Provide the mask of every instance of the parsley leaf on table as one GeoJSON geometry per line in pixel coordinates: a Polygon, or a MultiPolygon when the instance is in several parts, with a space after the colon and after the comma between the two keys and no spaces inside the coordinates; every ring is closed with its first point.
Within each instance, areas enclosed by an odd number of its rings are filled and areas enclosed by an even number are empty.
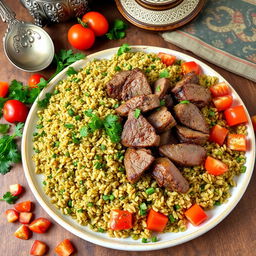
{"type": "Polygon", "coordinates": [[[126,34],[125,30],[128,28],[128,25],[123,21],[119,19],[116,19],[114,22],[113,26],[106,35],[108,39],[112,40],[116,40],[125,38],[126,34]]]}
{"type": "Polygon", "coordinates": [[[118,56],[122,55],[122,54],[130,51],[131,49],[129,44],[126,43],[122,45],[118,50],[117,54],[118,56]]]}
{"type": "Polygon", "coordinates": [[[13,196],[10,192],[6,192],[3,196],[2,200],[1,198],[0,201],[5,201],[9,204],[13,204],[17,201],[18,197],[19,196],[13,196]]]}
{"type": "Polygon", "coordinates": [[[6,124],[0,124],[0,133],[2,134],[6,134],[8,131],[10,127],[10,125],[6,124]]]}

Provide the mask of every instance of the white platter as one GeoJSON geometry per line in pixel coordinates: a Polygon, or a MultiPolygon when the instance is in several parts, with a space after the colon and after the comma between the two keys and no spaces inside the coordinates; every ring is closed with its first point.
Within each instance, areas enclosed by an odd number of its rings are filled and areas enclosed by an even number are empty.
{"type": "MultiPolygon", "coordinates": [[[[22,143],[22,159],[25,175],[29,185],[33,193],[37,200],[46,212],[58,223],[70,232],[87,241],[106,247],[114,249],[132,251],[142,251],[157,250],[177,245],[186,242],[199,236],[205,233],[214,227],[224,219],[233,209],[237,204],[243,195],[247,187],[253,172],[255,157],[255,139],[252,124],[247,109],[246,112],[249,122],[247,125],[248,131],[248,140],[249,148],[246,154],[247,159],[246,164],[247,171],[236,178],[237,186],[231,189],[232,195],[227,202],[207,212],[209,219],[199,226],[195,227],[189,224],[186,232],[158,234],[159,242],[155,243],[141,243],[141,240],[136,241],[131,239],[117,239],[109,237],[105,234],[94,232],[88,228],[81,226],[71,218],[63,215],[54,205],[50,203],[50,198],[44,194],[42,182],[43,178],[42,175],[36,175],[34,171],[34,164],[32,160],[33,150],[32,140],[37,120],[37,105],[35,102],[30,111],[25,125],[22,143]]],[[[132,51],[158,52],[165,52],[177,56],[177,58],[187,61],[196,61],[201,67],[205,74],[218,77],[220,81],[224,81],[228,83],[223,77],[211,68],[202,62],[185,54],[168,49],[148,46],[133,46],[132,51]]],[[[71,65],[76,69],[84,67],[88,61],[95,59],[109,59],[117,52],[118,48],[112,48],[91,55],[71,65]]],[[[66,77],[66,70],[64,70],[52,80],[47,88],[43,90],[39,96],[41,100],[47,92],[52,92],[55,86],[58,82],[66,77]]],[[[232,95],[234,99],[234,105],[242,104],[246,110],[246,108],[240,97],[230,85],[232,91],[232,95]]]]}

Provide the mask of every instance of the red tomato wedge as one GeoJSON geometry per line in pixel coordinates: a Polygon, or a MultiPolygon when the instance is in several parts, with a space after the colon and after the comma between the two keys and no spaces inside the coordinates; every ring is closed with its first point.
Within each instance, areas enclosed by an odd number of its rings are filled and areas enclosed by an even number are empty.
{"type": "Polygon", "coordinates": [[[110,229],[115,230],[122,230],[129,229],[133,227],[132,222],[132,213],[131,213],[128,211],[121,210],[115,209],[113,210],[111,210],[110,217],[110,229]]]}
{"type": "Polygon", "coordinates": [[[228,129],[225,128],[219,125],[215,125],[214,128],[213,126],[210,132],[210,136],[209,140],[216,143],[220,145],[224,145],[223,144],[228,133],[229,132],[228,129]]]}
{"type": "Polygon", "coordinates": [[[32,202],[30,201],[26,201],[24,202],[18,203],[13,207],[19,212],[30,212],[32,207],[32,202]]]}
{"type": "Polygon", "coordinates": [[[210,87],[210,90],[213,96],[216,97],[225,96],[230,94],[230,89],[228,85],[224,82],[222,82],[217,84],[216,84],[210,87]]]}
{"type": "Polygon", "coordinates": [[[58,245],[55,249],[55,252],[60,256],[68,256],[72,254],[74,252],[74,248],[71,242],[69,241],[71,240],[66,239],[64,240],[59,244],[58,245]]]}
{"type": "Polygon", "coordinates": [[[206,220],[208,216],[207,216],[205,212],[199,205],[195,204],[193,206],[188,209],[185,213],[186,218],[195,226],[197,226],[201,224],[202,222],[206,220]]]}
{"type": "Polygon", "coordinates": [[[34,232],[37,233],[45,233],[51,225],[51,223],[48,219],[44,218],[39,218],[35,219],[29,226],[29,229],[34,232]]]}
{"type": "Polygon", "coordinates": [[[228,148],[230,148],[232,150],[242,151],[246,151],[246,136],[242,134],[229,134],[227,140],[227,144],[228,148]]]}
{"type": "Polygon", "coordinates": [[[12,195],[15,196],[20,195],[23,191],[23,187],[19,184],[12,184],[14,185],[10,185],[9,188],[12,195]]]}
{"type": "Polygon", "coordinates": [[[251,117],[251,119],[253,126],[255,132],[256,130],[256,115],[255,115],[251,117]]]}
{"type": "Polygon", "coordinates": [[[233,99],[234,98],[230,95],[225,95],[227,96],[224,96],[213,98],[213,102],[218,111],[222,111],[228,108],[232,105],[233,99]]]}
{"type": "Polygon", "coordinates": [[[154,231],[161,232],[164,230],[168,221],[168,217],[161,213],[157,212],[152,209],[151,208],[147,217],[147,229],[154,231]]]}
{"type": "Polygon", "coordinates": [[[28,212],[21,212],[19,215],[19,222],[22,224],[29,224],[32,218],[33,214],[34,213],[28,212]]]}
{"type": "Polygon", "coordinates": [[[171,55],[166,53],[160,52],[159,51],[158,56],[165,65],[169,66],[173,65],[176,60],[176,56],[171,55]]]}
{"type": "Polygon", "coordinates": [[[224,111],[224,115],[226,119],[228,125],[231,126],[232,126],[243,123],[247,123],[248,121],[244,108],[242,105],[240,105],[228,109],[224,111]]]}
{"type": "Polygon", "coordinates": [[[0,80],[0,97],[5,97],[7,95],[9,88],[9,86],[7,82],[1,82],[0,80]]]}
{"type": "Polygon", "coordinates": [[[196,62],[192,61],[190,62],[186,62],[181,64],[181,66],[183,74],[188,74],[186,73],[195,72],[198,76],[201,72],[201,68],[196,62]]]}
{"type": "Polygon", "coordinates": [[[18,220],[19,218],[19,214],[16,210],[12,209],[8,209],[8,211],[7,209],[5,213],[6,215],[7,221],[11,223],[12,223],[18,220]]]}
{"type": "Polygon", "coordinates": [[[30,255],[38,256],[42,256],[46,254],[44,253],[46,253],[48,248],[46,244],[44,242],[37,240],[35,240],[32,246],[30,251],[30,255]]]}
{"type": "Polygon", "coordinates": [[[14,235],[16,235],[14,236],[20,239],[27,240],[30,238],[31,233],[29,229],[26,225],[22,225],[15,231],[14,235]]]}
{"type": "Polygon", "coordinates": [[[205,168],[208,173],[216,176],[221,175],[227,171],[228,171],[228,166],[224,163],[221,161],[214,158],[210,156],[209,155],[206,159],[205,164],[205,168]]]}

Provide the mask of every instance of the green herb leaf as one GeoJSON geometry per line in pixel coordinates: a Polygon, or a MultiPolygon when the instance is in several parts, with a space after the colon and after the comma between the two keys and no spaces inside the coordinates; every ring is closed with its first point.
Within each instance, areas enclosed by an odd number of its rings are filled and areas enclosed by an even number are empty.
{"type": "Polygon", "coordinates": [[[139,207],[139,209],[140,215],[145,216],[147,212],[147,207],[146,203],[141,203],[139,207]]]}
{"type": "Polygon", "coordinates": [[[118,56],[122,55],[122,54],[130,51],[131,49],[129,44],[126,43],[122,45],[118,50],[117,54],[118,56]]]}
{"type": "Polygon", "coordinates": [[[141,242],[142,240],[142,243],[148,243],[148,242],[147,238],[142,238],[141,242]]]}
{"type": "Polygon", "coordinates": [[[151,239],[152,242],[157,242],[158,240],[156,236],[153,236],[151,239]]]}
{"type": "Polygon", "coordinates": [[[69,115],[70,117],[71,115],[71,117],[75,115],[75,113],[73,109],[68,109],[67,111],[69,115]]]}
{"type": "Polygon", "coordinates": [[[137,120],[138,119],[140,115],[141,111],[140,109],[135,109],[134,116],[137,120]]]}
{"type": "Polygon", "coordinates": [[[179,104],[187,104],[191,102],[188,100],[182,100],[184,101],[180,101],[179,104]]]}
{"type": "Polygon", "coordinates": [[[108,39],[112,40],[116,40],[125,38],[126,34],[125,30],[128,28],[128,25],[123,21],[119,19],[116,19],[114,22],[113,26],[106,35],[108,39]]]}
{"type": "Polygon", "coordinates": [[[66,73],[68,77],[69,76],[74,75],[74,74],[78,74],[78,73],[73,67],[69,67],[66,73]]]}
{"type": "Polygon", "coordinates": [[[65,126],[64,127],[68,129],[74,129],[76,127],[72,124],[67,123],[63,125],[65,126]]]}
{"type": "Polygon", "coordinates": [[[6,192],[3,196],[2,200],[1,198],[0,201],[5,201],[9,204],[13,204],[18,200],[18,196],[13,196],[10,192],[6,192]]]}
{"type": "Polygon", "coordinates": [[[116,71],[121,71],[122,69],[118,66],[117,66],[113,69],[116,71]]]}
{"type": "Polygon", "coordinates": [[[10,125],[6,124],[0,124],[0,133],[2,134],[6,134],[8,131],[10,127],[10,125]]]}
{"type": "Polygon", "coordinates": [[[169,216],[169,219],[172,224],[173,223],[175,222],[175,219],[171,213],[169,216]]]}
{"type": "Polygon", "coordinates": [[[159,77],[162,78],[166,78],[170,76],[168,75],[170,75],[168,70],[163,70],[165,71],[160,72],[159,77]]]}
{"type": "Polygon", "coordinates": [[[146,194],[150,195],[154,193],[155,191],[156,190],[152,187],[147,189],[146,190],[146,194]]]}
{"type": "Polygon", "coordinates": [[[165,106],[165,100],[161,99],[163,100],[160,100],[160,106],[165,106]]]}
{"type": "Polygon", "coordinates": [[[161,90],[161,88],[159,84],[156,88],[156,92],[160,92],[161,90]]]}
{"type": "Polygon", "coordinates": [[[110,114],[104,119],[103,124],[107,134],[110,138],[112,142],[116,143],[120,142],[121,138],[122,128],[122,126],[117,115],[110,114]]]}
{"type": "Polygon", "coordinates": [[[39,99],[37,103],[39,108],[46,108],[48,106],[50,99],[52,95],[51,93],[46,93],[45,98],[41,100],[40,101],[39,99]]]}
{"type": "Polygon", "coordinates": [[[87,126],[83,126],[80,130],[80,133],[81,137],[86,137],[90,134],[90,130],[87,126]]]}

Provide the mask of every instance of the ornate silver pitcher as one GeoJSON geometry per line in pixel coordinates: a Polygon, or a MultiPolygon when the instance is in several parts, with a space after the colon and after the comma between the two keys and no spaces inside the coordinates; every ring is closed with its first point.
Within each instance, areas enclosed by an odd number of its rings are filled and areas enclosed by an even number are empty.
{"type": "Polygon", "coordinates": [[[35,24],[41,27],[49,23],[56,23],[63,22],[71,18],[83,15],[88,9],[88,0],[20,0],[23,5],[27,8],[29,12],[34,18],[35,24]]]}

